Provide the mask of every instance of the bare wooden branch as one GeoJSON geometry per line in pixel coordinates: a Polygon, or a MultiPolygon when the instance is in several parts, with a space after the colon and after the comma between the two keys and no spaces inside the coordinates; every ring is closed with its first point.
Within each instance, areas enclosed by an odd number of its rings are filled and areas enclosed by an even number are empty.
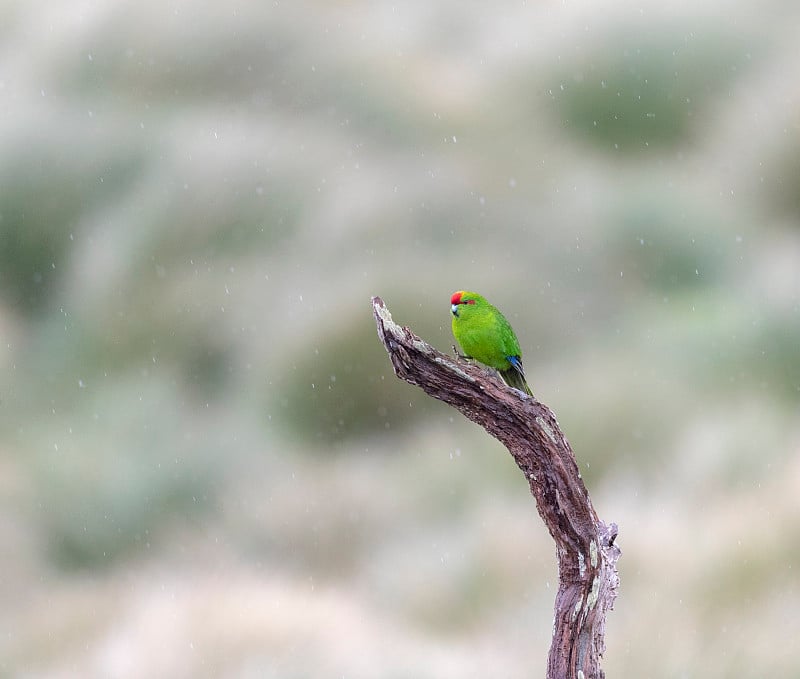
{"type": "Polygon", "coordinates": [[[484,368],[451,358],[432,347],[407,328],[397,326],[380,297],[372,297],[372,303],[379,336],[387,350],[397,376],[420,387],[428,394],[453,406],[504,444],[527,479],[539,512],[556,544],[559,575],[559,586],[555,603],[554,628],[546,675],[548,679],[601,679],[605,676],[599,664],[605,648],[604,640],[606,612],[613,608],[619,582],[616,566],[620,551],[616,544],[617,525],[604,523],[597,517],[582,479],[572,450],[550,409],[535,399],[507,386],[484,368]]]}

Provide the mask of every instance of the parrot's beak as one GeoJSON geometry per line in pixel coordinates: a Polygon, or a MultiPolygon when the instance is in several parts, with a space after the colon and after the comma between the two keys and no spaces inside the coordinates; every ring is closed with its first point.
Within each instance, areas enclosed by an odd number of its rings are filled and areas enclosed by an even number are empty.
{"type": "Polygon", "coordinates": [[[452,304],[451,307],[451,313],[455,316],[457,317],[458,315],[458,305],[454,304],[452,304]]]}

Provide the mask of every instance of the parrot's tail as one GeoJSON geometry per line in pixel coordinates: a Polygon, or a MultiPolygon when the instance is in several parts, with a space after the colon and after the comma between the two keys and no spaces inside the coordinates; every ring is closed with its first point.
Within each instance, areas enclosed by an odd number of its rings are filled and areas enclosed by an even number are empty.
{"type": "Polygon", "coordinates": [[[524,375],[521,370],[516,367],[513,367],[507,370],[500,371],[500,374],[503,379],[508,385],[532,396],[533,394],[528,386],[524,375]]]}

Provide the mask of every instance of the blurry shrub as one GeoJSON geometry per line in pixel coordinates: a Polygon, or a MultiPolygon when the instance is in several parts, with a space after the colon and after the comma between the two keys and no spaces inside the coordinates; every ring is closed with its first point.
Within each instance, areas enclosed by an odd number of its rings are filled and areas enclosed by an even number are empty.
{"type": "Polygon", "coordinates": [[[604,150],[636,152],[651,146],[675,145],[688,136],[695,120],[701,116],[705,106],[738,75],[751,58],[740,42],[712,30],[698,33],[675,26],[661,26],[655,30],[638,26],[616,35],[610,35],[603,43],[581,51],[582,57],[567,61],[548,82],[547,91],[556,103],[554,113],[565,128],[587,139],[604,150]]]}
{"type": "Polygon", "coordinates": [[[172,288],[153,283],[140,285],[138,289],[129,289],[127,297],[121,304],[125,313],[109,314],[88,325],[87,332],[76,346],[77,362],[86,374],[116,373],[127,368],[135,368],[145,372],[162,370],[165,365],[174,371],[180,382],[191,387],[198,400],[205,402],[219,397],[230,383],[235,364],[235,348],[226,333],[226,327],[220,325],[212,305],[215,300],[211,296],[207,303],[192,305],[191,300],[176,301],[172,288]]]}
{"type": "Polygon", "coordinates": [[[737,615],[740,610],[736,603],[743,600],[750,601],[770,600],[770,596],[782,600],[785,596],[786,582],[793,578],[792,564],[797,564],[800,557],[800,547],[797,541],[784,539],[786,535],[796,535],[800,525],[796,514],[785,519],[777,510],[774,520],[780,524],[781,530],[765,531],[750,539],[731,542],[722,558],[704,562],[696,575],[690,591],[693,597],[704,603],[703,614],[710,619],[716,619],[721,610],[733,610],[737,615]]]}
{"type": "Polygon", "coordinates": [[[758,168],[763,174],[760,178],[759,187],[764,190],[768,210],[773,213],[788,215],[793,219],[795,226],[800,225],[800,136],[795,128],[790,128],[796,133],[788,139],[781,139],[782,143],[780,148],[768,155],[764,169],[758,168]]]}
{"type": "Polygon", "coordinates": [[[290,239],[312,201],[303,197],[302,192],[291,178],[253,183],[251,176],[237,178],[221,186],[216,176],[208,175],[193,185],[177,193],[166,204],[160,205],[152,227],[152,239],[148,244],[144,258],[154,259],[165,265],[185,266],[188,261],[214,261],[274,251],[290,239]]]}
{"type": "Polygon", "coordinates": [[[202,514],[211,506],[223,459],[210,436],[198,434],[200,426],[191,415],[185,416],[180,411],[174,389],[163,382],[150,379],[118,382],[107,390],[100,389],[69,417],[73,425],[39,431],[39,435],[50,438],[31,461],[38,495],[37,512],[51,559],[63,569],[105,568],[133,552],[145,550],[174,522],[202,514]]]}
{"type": "Polygon", "coordinates": [[[431,411],[432,399],[394,377],[389,359],[377,336],[372,316],[367,309],[328,335],[318,337],[316,343],[305,346],[288,364],[291,368],[283,375],[277,393],[278,401],[284,412],[283,418],[296,435],[319,442],[340,442],[351,437],[399,430],[412,424],[431,411]]]}
{"type": "MultiPolygon", "coordinates": [[[[594,378],[581,381],[579,393],[572,389],[570,398],[555,402],[560,422],[576,454],[581,474],[590,488],[623,469],[641,478],[651,478],[662,471],[665,459],[669,456],[674,434],[671,424],[679,411],[680,388],[675,386],[656,385],[644,378],[637,379],[629,374],[622,360],[612,361],[607,357],[611,362],[599,369],[594,367],[594,378]]],[[[581,375],[588,375],[592,369],[588,368],[581,375]]]]}
{"type": "Polygon", "coordinates": [[[705,345],[694,356],[702,356],[708,364],[709,373],[719,384],[730,389],[735,385],[742,389],[756,389],[771,393],[792,403],[800,403],[800,317],[771,313],[764,315],[754,314],[750,308],[743,307],[735,324],[731,323],[709,337],[700,327],[696,329],[699,338],[705,339],[705,345]]]}
{"type": "Polygon", "coordinates": [[[759,336],[751,345],[752,354],[755,360],[747,362],[752,368],[749,376],[752,382],[760,386],[766,386],[779,393],[794,403],[800,401],[800,338],[800,318],[796,314],[768,318],[759,336]]]}
{"type": "Polygon", "coordinates": [[[24,147],[3,150],[4,163],[0,171],[0,293],[11,306],[28,315],[44,308],[66,266],[65,260],[75,232],[80,229],[88,213],[116,197],[121,188],[127,185],[137,173],[139,163],[138,156],[115,150],[113,157],[106,150],[98,151],[98,142],[84,147],[77,141],[61,145],[54,139],[51,145],[25,143],[24,147]]]}
{"type": "MultiPolygon", "coordinates": [[[[160,26],[162,40],[148,41],[144,47],[137,36],[152,34],[150,22],[144,15],[133,13],[121,22],[119,16],[109,17],[109,27],[91,44],[92,61],[81,58],[65,59],[57,81],[86,95],[112,93],[119,97],[145,97],[180,106],[193,106],[218,101],[266,114],[269,119],[278,114],[294,117],[300,114],[305,118],[316,115],[391,144],[418,143],[422,133],[431,133],[435,126],[426,106],[413,107],[414,97],[409,95],[401,108],[396,102],[398,79],[389,78],[382,69],[372,74],[364,69],[362,60],[336,45],[329,45],[327,37],[298,34],[296,22],[265,6],[250,28],[257,26],[257,30],[243,30],[236,21],[212,11],[204,16],[197,12],[189,24],[182,22],[173,26],[166,22],[160,26]],[[120,50],[119,44],[139,44],[139,49],[120,50]]],[[[254,6],[249,9],[257,16],[260,11],[254,6]]]]}
{"type": "Polygon", "coordinates": [[[630,280],[638,280],[657,290],[684,290],[712,285],[720,281],[730,263],[736,242],[735,233],[722,228],[716,217],[686,202],[676,201],[674,197],[651,192],[636,191],[636,197],[620,206],[610,218],[615,227],[610,238],[611,251],[617,268],[630,280]]]}
{"type": "MultiPolygon", "coordinates": [[[[49,207],[45,204],[39,204],[29,196],[16,195],[16,201],[7,200],[5,196],[0,198],[4,205],[0,227],[0,290],[6,302],[17,310],[27,314],[36,311],[44,306],[58,277],[69,242],[69,232],[55,217],[57,210],[54,206],[49,207]]],[[[69,199],[63,202],[68,205],[69,199]]]]}
{"type": "Polygon", "coordinates": [[[754,307],[749,296],[744,297],[734,284],[718,286],[693,294],[690,299],[652,307],[640,314],[640,328],[647,328],[645,340],[647,351],[651,353],[650,362],[660,366],[670,378],[690,387],[694,398],[704,392],[710,397],[730,396],[737,392],[771,394],[795,403],[800,396],[800,354],[797,349],[800,338],[800,320],[791,311],[769,310],[754,307]]]}

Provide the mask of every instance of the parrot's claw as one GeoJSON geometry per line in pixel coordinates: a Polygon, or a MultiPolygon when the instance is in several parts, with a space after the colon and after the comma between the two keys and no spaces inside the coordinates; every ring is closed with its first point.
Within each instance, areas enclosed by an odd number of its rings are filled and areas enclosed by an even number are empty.
{"type": "Polygon", "coordinates": [[[457,348],[455,344],[452,347],[454,354],[457,359],[468,360],[472,359],[471,358],[471,357],[460,353],[457,348]]]}

